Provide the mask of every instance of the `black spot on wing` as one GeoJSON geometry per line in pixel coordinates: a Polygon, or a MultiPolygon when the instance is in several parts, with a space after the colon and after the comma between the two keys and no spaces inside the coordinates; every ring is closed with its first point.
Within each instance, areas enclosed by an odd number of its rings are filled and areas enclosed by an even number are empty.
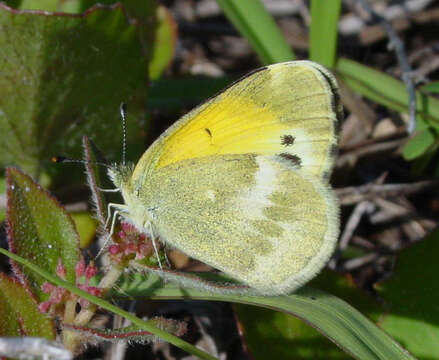
{"type": "Polygon", "coordinates": [[[282,135],[281,138],[281,144],[285,146],[289,146],[293,145],[294,141],[295,141],[295,137],[291,135],[282,135]]]}
{"type": "Polygon", "coordinates": [[[300,168],[302,166],[301,164],[302,162],[299,156],[287,153],[281,153],[279,156],[289,161],[294,165],[300,168]]]}
{"type": "Polygon", "coordinates": [[[209,128],[205,128],[205,130],[210,137],[212,137],[212,134],[210,129],[209,128]]]}

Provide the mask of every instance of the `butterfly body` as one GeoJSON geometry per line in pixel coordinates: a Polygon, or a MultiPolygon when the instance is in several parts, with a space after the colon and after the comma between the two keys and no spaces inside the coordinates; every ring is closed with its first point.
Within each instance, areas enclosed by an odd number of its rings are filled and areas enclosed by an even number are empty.
{"type": "Polygon", "coordinates": [[[325,69],[311,62],[289,62],[269,66],[253,73],[232,85],[223,92],[192,111],[167,130],[144,154],[134,169],[127,167],[110,170],[110,176],[121,191],[125,202],[120,208],[122,215],[139,229],[232,276],[263,294],[283,294],[293,291],[310,279],[325,265],[336,245],[338,233],[338,210],[335,198],[328,184],[336,143],[336,125],[341,113],[335,81],[325,69]]]}

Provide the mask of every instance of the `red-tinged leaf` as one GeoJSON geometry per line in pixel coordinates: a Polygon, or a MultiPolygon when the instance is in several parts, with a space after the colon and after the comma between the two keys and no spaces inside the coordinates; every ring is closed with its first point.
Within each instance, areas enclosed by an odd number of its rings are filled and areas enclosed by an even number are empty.
{"type": "Polygon", "coordinates": [[[107,203],[103,193],[100,189],[108,187],[109,180],[104,185],[103,181],[109,177],[102,176],[102,167],[97,163],[104,163],[106,162],[102,154],[93,142],[85,135],[82,140],[84,153],[85,166],[88,185],[91,191],[92,197],[91,197],[97,219],[101,228],[100,231],[105,231],[104,227],[107,219],[107,203]]]}
{"type": "MultiPolygon", "coordinates": [[[[103,341],[117,342],[120,341],[127,341],[141,343],[145,343],[159,340],[153,333],[144,330],[135,325],[114,329],[90,328],[76,326],[65,324],[64,328],[76,331],[80,333],[86,337],[90,343],[97,343],[103,341]]],[[[163,317],[158,317],[151,319],[157,327],[161,329],[177,336],[181,336],[185,334],[187,329],[186,324],[175,320],[162,318],[163,317]]]]}
{"type": "Polygon", "coordinates": [[[0,336],[6,336],[10,337],[17,336],[26,336],[43,337],[49,339],[55,339],[55,333],[53,321],[39,311],[35,300],[30,291],[17,281],[1,273],[0,274],[0,336]]]}
{"type": "MultiPolygon", "coordinates": [[[[10,249],[14,252],[55,275],[56,269],[60,263],[65,267],[66,275],[66,280],[73,283],[75,279],[75,266],[79,258],[79,237],[71,218],[54,198],[29,177],[18,170],[10,167],[7,171],[7,214],[8,238],[10,249]]],[[[13,268],[23,281],[27,281],[32,291],[40,301],[46,300],[48,295],[41,291],[41,286],[46,280],[32,272],[15,264],[13,268]]]]}

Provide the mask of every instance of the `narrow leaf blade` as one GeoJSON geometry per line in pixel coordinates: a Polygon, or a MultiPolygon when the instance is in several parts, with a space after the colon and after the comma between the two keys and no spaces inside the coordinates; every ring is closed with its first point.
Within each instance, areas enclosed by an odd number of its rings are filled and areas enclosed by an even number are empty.
{"type": "Polygon", "coordinates": [[[313,0],[311,3],[311,15],[310,38],[310,59],[314,61],[318,62],[327,67],[332,68],[335,66],[336,59],[337,37],[337,28],[341,7],[341,0],[335,0],[330,1],[324,0],[313,0]]]}
{"type": "Polygon", "coordinates": [[[294,59],[294,55],[271,15],[266,10],[260,0],[217,0],[218,5],[220,6],[228,18],[237,29],[250,43],[264,64],[268,64],[286,61],[294,59]]]}
{"type": "Polygon", "coordinates": [[[220,301],[234,302],[259,306],[284,312],[300,318],[310,324],[348,353],[359,359],[380,359],[384,360],[393,359],[414,359],[409,353],[384,332],[363,315],[341,299],[324,292],[308,287],[301,288],[297,293],[288,296],[268,297],[225,295],[214,294],[188,288],[182,288],[171,283],[163,284],[161,280],[151,274],[146,278],[140,274],[133,274],[127,282],[120,284],[120,295],[140,296],[155,299],[186,299],[220,301]]]}

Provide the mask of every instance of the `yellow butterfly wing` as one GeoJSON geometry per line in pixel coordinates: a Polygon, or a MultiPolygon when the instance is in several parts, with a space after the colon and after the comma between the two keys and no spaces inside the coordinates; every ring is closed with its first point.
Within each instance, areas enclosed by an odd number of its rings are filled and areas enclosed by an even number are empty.
{"type": "Polygon", "coordinates": [[[336,245],[338,233],[338,210],[335,198],[327,183],[337,141],[335,132],[342,113],[335,79],[322,67],[312,62],[300,61],[272,65],[256,71],[232,85],[224,91],[193,110],[166,131],[144,154],[132,172],[127,168],[110,171],[110,176],[121,191],[126,204],[118,207],[122,215],[140,230],[155,235],[184,252],[229,274],[265,294],[288,293],[312,278],[326,263],[336,245]]]}
{"type": "Polygon", "coordinates": [[[307,61],[294,61],[271,65],[257,70],[236,82],[219,94],[193,110],[166,131],[141,158],[132,177],[136,178],[147,176],[145,168],[153,170],[182,160],[220,154],[240,154],[251,153],[263,155],[281,155],[311,174],[327,179],[332,165],[337,142],[336,133],[337,125],[343,115],[336,83],[332,75],[323,67],[315,63],[307,61]]]}

